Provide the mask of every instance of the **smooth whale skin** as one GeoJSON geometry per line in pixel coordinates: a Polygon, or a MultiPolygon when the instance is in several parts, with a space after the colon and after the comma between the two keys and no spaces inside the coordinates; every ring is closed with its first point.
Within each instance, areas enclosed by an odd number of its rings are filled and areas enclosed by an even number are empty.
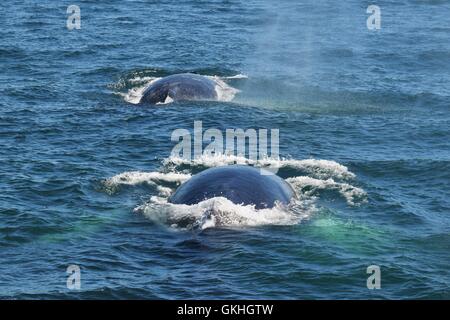
{"type": "Polygon", "coordinates": [[[276,200],[287,205],[295,194],[291,186],[281,178],[275,175],[262,175],[261,170],[249,166],[235,165],[218,167],[208,169],[194,176],[190,179],[182,184],[169,199],[169,203],[191,205],[215,197],[224,197],[236,204],[250,205],[254,205],[256,209],[270,208],[274,207],[276,200]]]}
{"type": "Polygon", "coordinates": [[[207,77],[195,74],[186,73],[184,74],[177,74],[168,76],[160,79],[151,84],[144,92],[140,102],[148,104],[164,103],[169,96],[173,101],[190,100],[217,100],[217,93],[215,89],[215,82],[207,77]]]}

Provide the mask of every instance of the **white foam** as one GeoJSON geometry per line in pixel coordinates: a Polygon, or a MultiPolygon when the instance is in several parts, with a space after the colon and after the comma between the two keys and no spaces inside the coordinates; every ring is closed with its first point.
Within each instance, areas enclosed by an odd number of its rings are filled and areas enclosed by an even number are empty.
{"type": "Polygon", "coordinates": [[[286,181],[292,185],[294,189],[298,190],[307,196],[311,196],[317,189],[323,190],[327,189],[336,190],[345,198],[348,204],[353,206],[366,201],[367,196],[366,192],[362,189],[351,185],[347,183],[341,183],[335,181],[331,178],[324,180],[317,179],[306,176],[299,176],[297,177],[288,178],[286,181]],[[306,187],[312,188],[307,191],[303,190],[306,187]]]}
{"type": "Polygon", "coordinates": [[[129,80],[130,83],[139,84],[147,84],[161,78],[155,77],[149,77],[151,76],[144,77],[140,77],[138,76],[129,80]]]}
{"type": "Polygon", "coordinates": [[[223,79],[228,79],[226,80],[231,79],[229,80],[234,79],[248,79],[248,76],[244,74],[236,74],[238,75],[223,77],[220,78],[223,79]]]}
{"type": "Polygon", "coordinates": [[[173,103],[171,102],[175,101],[169,96],[167,96],[163,104],[173,103]]]}
{"type": "Polygon", "coordinates": [[[162,186],[161,183],[174,183],[179,184],[189,179],[191,176],[190,174],[186,174],[174,172],[165,173],[157,172],[151,172],[132,171],[128,172],[125,172],[112,177],[104,181],[103,184],[105,188],[108,193],[114,193],[118,189],[120,185],[134,185],[145,184],[149,185],[156,186],[158,191],[160,195],[168,197],[172,193],[172,189],[168,187],[162,186]]]}
{"type": "Polygon", "coordinates": [[[291,168],[304,171],[318,178],[327,178],[350,179],[356,178],[354,174],[348,170],[348,168],[334,161],[317,159],[305,159],[301,160],[280,158],[282,159],[265,158],[263,159],[254,160],[241,156],[217,154],[218,155],[203,155],[191,160],[176,156],[172,156],[164,160],[163,163],[166,166],[176,166],[185,165],[198,166],[213,167],[234,164],[251,165],[256,166],[276,168],[291,168]]]}
{"type": "Polygon", "coordinates": [[[112,177],[107,180],[107,183],[116,185],[121,184],[131,185],[135,185],[143,183],[156,183],[157,181],[174,182],[181,182],[185,181],[191,177],[191,175],[182,173],[172,172],[167,173],[155,172],[129,171],[131,172],[125,172],[112,177]]]}
{"type": "Polygon", "coordinates": [[[209,76],[207,77],[211,79],[216,83],[215,88],[217,94],[218,100],[219,101],[232,101],[234,98],[236,94],[240,92],[241,91],[237,89],[233,87],[232,87],[225,82],[224,83],[223,78],[222,78],[215,76],[209,76]]]}
{"type": "Polygon", "coordinates": [[[308,211],[297,212],[294,210],[289,210],[280,205],[278,205],[273,208],[259,210],[250,205],[246,206],[236,204],[225,198],[221,197],[211,198],[194,205],[181,205],[168,203],[157,197],[152,197],[150,202],[135,209],[136,212],[141,212],[147,217],[153,221],[179,228],[188,228],[186,229],[198,228],[203,229],[215,227],[240,227],[270,225],[290,225],[297,224],[303,219],[307,218],[311,212],[308,211]]]}
{"type": "Polygon", "coordinates": [[[157,186],[157,189],[160,195],[167,198],[172,194],[173,190],[171,188],[162,186],[157,186]]]}

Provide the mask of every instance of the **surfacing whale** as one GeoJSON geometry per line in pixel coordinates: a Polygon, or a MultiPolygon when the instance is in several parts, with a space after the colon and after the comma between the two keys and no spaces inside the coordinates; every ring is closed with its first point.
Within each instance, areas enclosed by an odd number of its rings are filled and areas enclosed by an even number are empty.
{"type": "Polygon", "coordinates": [[[217,100],[218,96],[215,88],[216,84],[214,81],[204,76],[188,73],[182,74],[175,74],[157,80],[148,87],[144,92],[140,102],[142,104],[148,104],[165,103],[169,97],[172,101],[191,100],[217,100]]]}
{"type": "Polygon", "coordinates": [[[211,168],[195,175],[187,181],[182,184],[169,199],[169,203],[191,205],[215,197],[224,197],[236,204],[249,205],[254,205],[256,209],[272,208],[277,201],[283,204],[288,204],[295,194],[291,186],[283,179],[275,175],[262,175],[261,170],[253,167],[240,165],[231,165],[211,168]]]}

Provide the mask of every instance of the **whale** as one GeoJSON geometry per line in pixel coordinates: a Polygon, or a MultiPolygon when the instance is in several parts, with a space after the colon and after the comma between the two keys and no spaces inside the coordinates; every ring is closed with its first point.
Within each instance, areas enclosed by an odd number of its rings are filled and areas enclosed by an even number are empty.
{"type": "Polygon", "coordinates": [[[243,165],[228,165],[207,169],[193,176],[188,180],[180,185],[174,193],[169,197],[168,202],[174,204],[179,204],[192,205],[216,197],[223,197],[236,204],[243,205],[252,205],[257,209],[273,208],[278,203],[287,205],[295,195],[295,193],[291,186],[283,179],[276,175],[262,169],[252,167],[243,165]]]}
{"type": "Polygon", "coordinates": [[[145,89],[140,100],[140,104],[154,104],[166,102],[169,97],[172,101],[195,100],[217,100],[218,98],[217,93],[215,88],[216,84],[212,79],[201,75],[188,73],[184,73],[182,74],[176,74],[164,77],[153,82],[149,87],[145,89]]]}

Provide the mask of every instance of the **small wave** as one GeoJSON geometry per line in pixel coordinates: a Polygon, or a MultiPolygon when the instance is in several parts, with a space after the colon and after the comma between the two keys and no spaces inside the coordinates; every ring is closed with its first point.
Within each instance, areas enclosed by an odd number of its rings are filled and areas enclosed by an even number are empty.
{"type": "MultiPolygon", "coordinates": [[[[116,94],[122,96],[125,101],[134,104],[139,104],[145,90],[150,86],[156,81],[163,77],[141,76],[137,76],[124,80],[120,80],[126,82],[132,87],[126,92],[116,92],[116,94]]],[[[236,94],[240,92],[239,90],[227,84],[225,81],[231,79],[242,79],[247,77],[241,74],[229,77],[209,76],[205,76],[207,77],[215,82],[215,88],[217,95],[219,101],[223,101],[227,102],[233,100],[236,94]]],[[[164,102],[158,104],[166,104],[171,103],[174,101],[168,96],[164,102]]],[[[121,87],[117,85],[111,87],[121,87]]]]}

